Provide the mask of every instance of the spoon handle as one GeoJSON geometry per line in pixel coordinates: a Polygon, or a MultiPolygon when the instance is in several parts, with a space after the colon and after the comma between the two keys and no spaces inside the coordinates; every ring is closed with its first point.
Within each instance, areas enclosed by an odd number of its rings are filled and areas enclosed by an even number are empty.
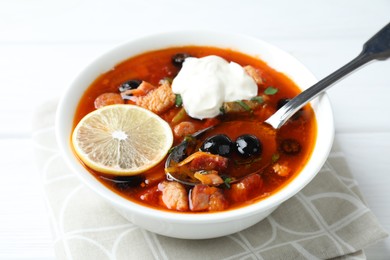
{"type": "Polygon", "coordinates": [[[370,61],[375,60],[384,60],[390,57],[390,23],[389,23],[364,44],[362,52],[358,56],[342,67],[304,91],[291,100],[265,121],[275,129],[279,129],[287,120],[301,108],[313,99],[326,90],[339,80],[353,71],[370,61]]]}

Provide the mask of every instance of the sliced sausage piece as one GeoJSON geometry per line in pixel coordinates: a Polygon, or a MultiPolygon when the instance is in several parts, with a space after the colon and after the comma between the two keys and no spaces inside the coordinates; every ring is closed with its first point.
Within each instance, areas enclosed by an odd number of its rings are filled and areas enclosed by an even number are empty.
{"type": "Polygon", "coordinates": [[[226,209],[228,206],[228,202],[224,196],[222,190],[215,187],[211,187],[203,184],[198,184],[191,190],[190,209],[193,211],[220,211],[226,209]]]}
{"type": "Polygon", "coordinates": [[[183,121],[175,126],[173,130],[175,137],[184,137],[188,135],[192,134],[196,132],[196,128],[194,124],[194,123],[187,121],[183,121]]]}
{"type": "Polygon", "coordinates": [[[109,105],[118,104],[124,104],[124,100],[122,98],[120,94],[116,93],[103,93],[96,98],[94,102],[94,105],[96,109],[109,105]]]}
{"type": "Polygon", "coordinates": [[[246,177],[239,182],[234,184],[232,184],[230,189],[225,191],[225,193],[232,201],[237,202],[242,202],[247,200],[259,194],[263,185],[263,181],[259,174],[251,174],[246,177]]]}
{"type": "Polygon", "coordinates": [[[188,197],[187,192],[185,188],[181,183],[176,182],[162,181],[158,186],[159,190],[163,191],[162,192],[162,200],[165,206],[169,209],[171,209],[179,211],[187,211],[188,209],[188,197]]]}
{"type": "Polygon", "coordinates": [[[227,208],[229,204],[221,190],[218,190],[218,191],[211,194],[209,198],[209,204],[208,211],[221,211],[227,208]]]}

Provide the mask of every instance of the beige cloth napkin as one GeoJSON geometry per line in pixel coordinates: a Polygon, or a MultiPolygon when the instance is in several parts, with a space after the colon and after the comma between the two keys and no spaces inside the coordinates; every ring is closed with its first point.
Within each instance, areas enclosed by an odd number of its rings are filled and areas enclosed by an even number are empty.
{"type": "Polygon", "coordinates": [[[386,233],[379,224],[376,218],[363,202],[355,180],[350,173],[342,155],[335,144],[328,160],[322,169],[311,183],[295,196],[287,201],[263,221],[241,232],[220,238],[203,240],[184,240],[165,237],[149,232],[134,225],[123,218],[92,191],[81,183],[76,175],[72,173],[62,159],[56,144],[54,129],[54,118],[57,101],[44,103],[36,112],[33,121],[33,138],[36,154],[36,160],[42,176],[44,191],[54,235],[54,247],[58,259],[228,259],[366,259],[362,249],[386,237],[386,233]]]}

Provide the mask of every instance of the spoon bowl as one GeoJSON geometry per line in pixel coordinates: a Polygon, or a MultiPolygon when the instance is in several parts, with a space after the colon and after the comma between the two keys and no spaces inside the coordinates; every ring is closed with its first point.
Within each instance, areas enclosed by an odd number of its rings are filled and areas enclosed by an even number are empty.
{"type": "MultiPolygon", "coordinates": [[[[172,166],[176,165],[187,157],[193,152],[199,149],[202,140],[209,136],[211,136],[227,129],[235,127],[235,121],[225,122],[217,126],[212,126],[198,131],[191,135],[186,137],[183,142],[174,147],[167,158],[165,164],[165,170],[168,180],[179,182],[183,184],[193,186],[200,183],[198,179],[194,178],[191,172],[184,174],[174,171],[172,166]]],[[[263,124],[256,122],[249,121],[240,123],[249,126],[245,129],[253,129],[253,134],[255,134],[267,148],[261,153],[261,159],[256,164],[256,170],[250,170],[254,168],[247,169],[242,164],[242,166],[235,164],[235,172],[243,174],[238,176],[229,176],[229,183],[232,184],[240,180],[250,174],[258,173],[271,164],[273,155],[277,152],[276,132],[274,128],[267,124],[263,124]]],[[[235,139],[235,136],[231,137],[235,139]]]]}

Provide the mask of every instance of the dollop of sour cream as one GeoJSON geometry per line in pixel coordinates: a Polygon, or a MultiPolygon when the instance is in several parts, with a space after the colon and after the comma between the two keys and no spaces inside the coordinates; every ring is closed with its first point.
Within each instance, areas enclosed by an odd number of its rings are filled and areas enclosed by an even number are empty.
{"type": "Polygon", "coordinates": [[[248,75],[242,66],[234,62],[229,62],[218,56],[213,55],[200,58],[189,57],[185,60],[179,73],[174,79],[172,83],[172,91],[176,94],[180,94],[183,102],[183,106],[189,116],[199,119],[210,118],[217,116],[224,102],[228,102],[240,100],[247,100],[256,96],[258,91],[257,85],[253,78],[248,75]]]}

